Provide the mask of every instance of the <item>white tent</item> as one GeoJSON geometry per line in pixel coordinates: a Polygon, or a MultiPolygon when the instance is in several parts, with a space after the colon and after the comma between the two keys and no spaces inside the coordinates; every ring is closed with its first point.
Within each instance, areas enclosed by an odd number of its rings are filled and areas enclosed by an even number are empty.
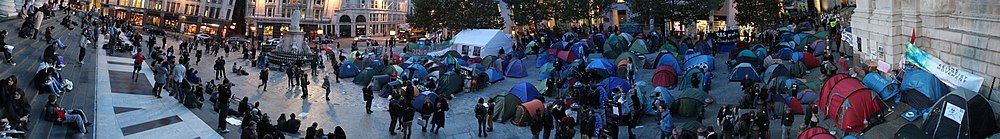
{"type": "Polygon", "coordinates": [[[460,32],[453,38],[453,45],[449,49],[457,51],[462,54],[473,58],[489,56],[490,55],[498,56],[501,49],[507,52],[511,51],[511,47],[513,43],[510,34],[505,33],[501,30],[497,29],[471,29],[469,30],[464,30],[460,32]]]}

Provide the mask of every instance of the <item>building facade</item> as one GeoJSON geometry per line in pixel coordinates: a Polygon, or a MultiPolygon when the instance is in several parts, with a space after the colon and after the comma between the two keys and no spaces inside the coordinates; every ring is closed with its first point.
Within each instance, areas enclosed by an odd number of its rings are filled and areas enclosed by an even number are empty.
{"type": "Polygon", "coordinates": [[[293,10],[301,10],[303,18],[300,23],[301,30],[306,33],[306,37],[311,38],[326,34],[322,27],[330,25],[331,19],[329,15],[332,15],[338,0],[252,0],[248,5],[248,20],[250,20],[250,31],[255,33],[262,38],[279,38],[286,32],[287,32],[291,22],[291,18],[293,10]],[[296,3],[303,4],[303,7],[297,8],[293,6],[296,3]]]}
{"type": "Polygon", "coordinates": [[[982,77],[985,79],[979,92],[988,92],[995,77],[1000,77],[1000,33],[1000,6],[1000,1],[925,0],[921,1],[899,0],[858,0],[851,20],[851,24],[853,37],[844,39],[849,40],[854,52],[864,60],[881,61],[892,64],[894,69],[899,69],[903,60],[905,45],[909,43],[911,34],[915,34],[915,44],[928,53],[938,58],[945,63],[982,77]]]}
{"type": "Polygon", "coordinates": [[[108,15],[120,20],[125,20],[139,26],[153,26],[161,28],[165,31],[182,33],[187,35],[202,34],[206,34],[218,37],[226,36],[226,29],[230,22],[234,4],[237,0],[101,0],[101,6],[100,10],[104,15],[108,15]]]}
{"type": "Polygon", "coordinates": [[[399,26],[406,23],[406,15],[411,9],[411,3],[407,0],[343,0],[341,6],[335,10],[335,19],[331,26],[325,28],[334,32],[331,34],[339,37],[351,37],[360,35],[379,36],[388,35],[390,31],[400,29],[399,26]]]}
{"type": "MultiPolygon", "coordinates": [[[[405,23],[406,14],[409,10],[410,6],[409,0],[303,0],[302,3],[306,3],[305,8],[301,9],[304,17],[301,23],[302,28],[308,38],[327,37],[325,38],[348,37],[352,37],[362,35],[387,35],[390,30],[399,29],[398,25],[405,23]]],[[[249,5],[249,18],[254,26],[250,27],[252,31],[265,38],[279,38],[282,34],[286,32],[290,22],[291,9],[284,6],[290,0],[253,0],[249,5]]]]}

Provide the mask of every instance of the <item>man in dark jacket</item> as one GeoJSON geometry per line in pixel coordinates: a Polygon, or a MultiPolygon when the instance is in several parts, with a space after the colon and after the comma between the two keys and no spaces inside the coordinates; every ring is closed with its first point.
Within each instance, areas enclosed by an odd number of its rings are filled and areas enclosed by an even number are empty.
{"type": "Polygon", "coordinates": [[[389,107],[388,109],[390,117],[390,122],[389,129],[390,135],[395,135],[396,133],[395,132],[396,126],[399,122],[400,115],[401,109],[400,111],[399,96],[395,96],[390,97],[389,107]]]}
{"type": "Polygon", "coordinates": [[[225,61],[222,57],[218,57],[215,63],[214,67],[216,74],[215,73],[216,80],[220,79],[221,77],[225,77],[225,70],[224,72],[225,61]]]}
{"type": "Polygon", "coordinates": [[[480,98],[475,108],[475,114],[479,124],[479,131],[477,135],[477,137],[485,137],[489,134],[486,132],[487,128],[487,121],[486,119],[488,114],[487,111],[487,103],[485,103],[483,98],[480,98]]]}
{"type": "MultiPolygon", "coordinates": [[[[373,97],[373,93],[372,86],[370,85],[366,86],[362,89],[363,93],[363,98],[365,102],[365,109],[367,114],[371,114],[372,113],[371,108],[372,101],[374,96],[373,97]]],[[[328,85],[328,79],[325,79],[325,81],[328,85]]],[[[327,89],[327,94],[329,94],[329,89],[327,89]]]]}
{"type": "Polygon", "coordinates": [[[259,78],[261,82],[261,84],[257,86],[259,88],[263,86],[263,91],[266,91],[267,84],[269,77],[269,68],[265,67],[266,68],[262,69],[259,75],[259,78]]]}
{"type": "Polygon", "coordinates": [[[313,124],[312,122],[312,126],[308,127],[304,136],[305,136],[305,139],[315,139],[316,131],[316,130],[318,127],[318,123],[314,122],[313,124]]]}
{"type": "Polygon", "coordinates": [[[285,123],[285,132],[296,133],[298,133],[298,129],[299,129],[301,125],[301,121],[297,119],[296,120],[296,116],[293,112],[285,123]]]}
{"type": "Polygon", "coordinates": [[[226,129],[226,127],[227,122],[224,120],[227,118],[228,110],[229,112],[229,107],[230,99],[232,95],[230,87],[232,86],[229,80],[224,80],[223,82],[218,88],[219,97],[217,101],[219,103],[215,105],[217,105],[219,110],[218,126],[219,130],[223,133],[227,133],[230,131],[226,129]]]}

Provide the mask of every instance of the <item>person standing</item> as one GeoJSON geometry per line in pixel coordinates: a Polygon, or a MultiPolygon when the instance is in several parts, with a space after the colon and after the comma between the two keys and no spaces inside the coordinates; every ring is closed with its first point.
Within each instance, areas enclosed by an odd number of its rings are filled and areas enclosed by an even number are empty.
{"type": "Polygon", "coordinates": [[[439,108],[435,112],[432,119],[432,123],[435,125],[432,128],[432,132],[436,134],[439,133],[441,127],[442,128],[445,124],[445,113],[450,109],[447,100],[442,97],[439,97],[436,102],[437,108],[439,108]]]}
{"type": "Polygon", "coordinates": [[[80,49],[78,55],[78,60],[79,66],[82,66],[84,63],[86,52],[86,42],[85,42],[79,46],[80,49]]]}
{"type": "Polygon", "coordinates": [[[532,136],[533,139],[538,139],[542,136],[538,136],[541,131],[543,127],[543,120],[539,120],[543,117],[541,117],[542,110],[540,109],[536,110],[536,112],[537,113],[530,118],[535,119],[530,125],[530,129],[532,136]]]}
{"type": "Polygon", "coordinates": [[[142,68],[142,63],[144,60],[144,58],[141,52],[142,52],[142,49],[137,49],[137,52],[134,57],[134,64],[133,62],[134,69],[132,73],[132,76],[133,82],[137,82],[138,77],[137,79],[136,77],[140,72],[142,68]]]}
{"type": "Polygon", "coordinates": [[[390,135],[395,135],[396,133],[395,132],[396,126],[399,122],[400,109],[400,97],[394,94],[389,98],[389,107],[388,109],[390,117],[390,122],[389,129],[390,135]]]}
{"type": "Polygon", "coordinates": [[[266,91],[267,84],[269,77],[269,69],[268,67],[264,67],[266,68],[262,69],[259,75],[259,78],[261,82],[261,84],[256,87],[261,88],[263,85],[263,91],[266,91]]]}
{"type": "Polygon", "coordinates": [[[224,120],[228,117],[227,116],[229,109],[229,105],[232,94],[231,89],[232,83],[227,79],[223,81],[222,85],[218,86],[219,99],[216,101],[220,104],[216,104],[219,108],[218,127],[222,134],[223,133],[228,133],[229,131],[226,127],[227,122],[224,120]]]}
{"type": "Polygon", "coordinates": [[[784,112],[782,123],[782,138],[791,138],[791,126],[793,125],[794,121],[794,116],[791,112],[790,110],[786,109],[784,112]]]}
{"type": "Polygon", "coordinates": [[[477,137],[487,137],[488,133],[487,132],[487,127],[486,120],[487,116],[485,115],[488,115],[486,111],[487,107],[488,104],[484,102],[484,98],[480,98],[477,104],[475,109],[475,113],[478,123],[479,131],[477,135],[477,137]]]}
{"type": "Polygon", "coordinates": [[[554,112],[554,109],[544,109],[546,110],[540,112],[539,114],[541,118],[539,121],[541,121],[543,136],[540,136],[544,139],[548,139],[550,137],[551,133],[554,128],[553,117],[552,113],[554,112]]]}
{"type": "Polygon", "coordinates": [[[333,62],[331,62],[331,64],[333,68],[334,72],[333,72],[336,78],[335,79],[336,83],[340,83],[340,67],[342,66],[340,62],[338,61],[337,60],[336,56],[331,56],[333,60],[333,62]]]}
{"type": "Polygon", "coordinates": [[[414,119],[415,113],[415,109],[411,106],[403,106],[402,118],[401,120],[403,124],[402,125],[403,129],[402,131],[404,135],[403,139],[408,139],[411,137],[412,133],[412,124],[414,119]]]}
{"type": "Polygon", "coordinates": [[[155,83],[153,87],[152,94],[153,92],[154,97],[158,98],[162,98],[160,95],[161,91],[163,88],[166,82],[167,74],[170,70],[165,66],[169,65],[165,63],[162,64],[157,65],[159,66],[152,67],[153,72],[155,79],[155,83]]]}
{"type": "MultiPolygon", "coordinates": [[[[371,108],[372,101],[374,96],[373,95],[372,85],[368,85],[362,89],[363,94],[363,98],[365,102],[365,109],[367,114],[371,114],[372,113],[371,108]]],[[[329,88],[327,91],[327,94],[329,94],[329,88]]],[[[327,81],[324,82],[328,82],[328,79],[327,81]]]]}
{"type": "Polygon", "coordinates": [[[170,83],[171,87],[171,91],[170,91],[169,95],[172,96],[178,92],[179,90],[183,85],[181,84],[185,84],[184,80],[186,75],[186,67],[180,63],[176,63],[173,68],[172,70],[173,70],[172,74],[173,78],[172,83],[170,83]]]}
{"type": "Polygon", "coordinates": [[[300,73],[300,77],[298,77],[299,81],[299,84],[303,93],[302,95],[302,99],[307,99],[309,95],[307,87],[309,85],[309,81],[306,79],[308,79],[307,74],[304,74],[304,72],[298,72],[296,73],[300,73]]]}
{"type": "Polygon", "coordinates": [[[218,57],[216,61],[215,62],[214,68],[216,73],[215,72],[215,76],[216,80],[220,79],[220,77],[225,77],[225,70],[224,72],[225,61],[222,57],[218,57]]]}
{"type": "MultiPolygon", "coordinates": [[[[323,78],[323,82],[321,87],[325,90],[325,94],[324,96],[326,100],[330,100],[329,95],[329,94],[331,90],[330,85],[331,85],[329,81],[329,77],[328,75],[323,78]]],[[[367,102],[367,98],[366,96],[366,100],[367,102]]],[[[370,102],[369,105],[367,106],[370,106],[370,102]]],[[[370,111],[369,112],[370,114],[370,111]]]]}
{"type": "Polygon", "coordinates": [[[14,46],[9,46],[6,41],[7,32],[6,30],[2,30],[1,32],[0,30],[0,46],[1,44],[3,46],[3,50],[5,61],[10,64],[16,66],[16,63],[13,62],[12,57],[14,46]]]}

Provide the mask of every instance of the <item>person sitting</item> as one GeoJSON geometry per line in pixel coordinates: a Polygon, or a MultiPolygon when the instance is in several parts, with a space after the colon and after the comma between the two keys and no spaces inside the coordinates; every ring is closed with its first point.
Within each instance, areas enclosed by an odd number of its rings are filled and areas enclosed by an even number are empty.
{"type": "Polygon", "coordinates": [[[292,133],[298,133],[298,129],[299,129],[301,125],[301,121],[298,119],[296,119],[296,116],[293,112],[291,115],[290,113],[289,119],[285,122],[285,126],[282,130],[282,131],[292,133]]]}
{"type": "Polygon", "coordinates": [[[10,105],[9,113],[7,119],[15,119],[9,122],[15,129],[22,130],[26,130],[28,124],[30,112],[30,104],[25,100],[24,96],[24,92],[20,88],[16,87],[16,76],[10,76],[7,80],[6,78],[7,83],[5,87],[4,87],[6,91],[12,95],[12,99],[8,105],[10,105]]]}
{"type": "Polygon", "coordinates": [[[277,120],[274,126],[275,126],[277,130],[281,131],[286,127],[287,119],[286,114],[282,113],[277,120]]]}
{"type": "Polygon", "coordinates": [[[88,121],[83,111],[79,109],[72,109],[67,112],[67,110],[59,106],[56,95],[49,95],[48,100],[45,106],[45,120],[50,121],[57,122],[63,124],[73,124],[70,126],[77,126],[80,133],[88,133],[86,126],[93,124],[88,121]]]}
{"type": "Polygon", "coordinates": [[[238,75],[249,75],[249,73],[242,67],[244,66],[236,66],[236,62],[235,64],[234,62],[232,70],[233,68],[233,71],[232,72],[237,74],[238,75]]]}

